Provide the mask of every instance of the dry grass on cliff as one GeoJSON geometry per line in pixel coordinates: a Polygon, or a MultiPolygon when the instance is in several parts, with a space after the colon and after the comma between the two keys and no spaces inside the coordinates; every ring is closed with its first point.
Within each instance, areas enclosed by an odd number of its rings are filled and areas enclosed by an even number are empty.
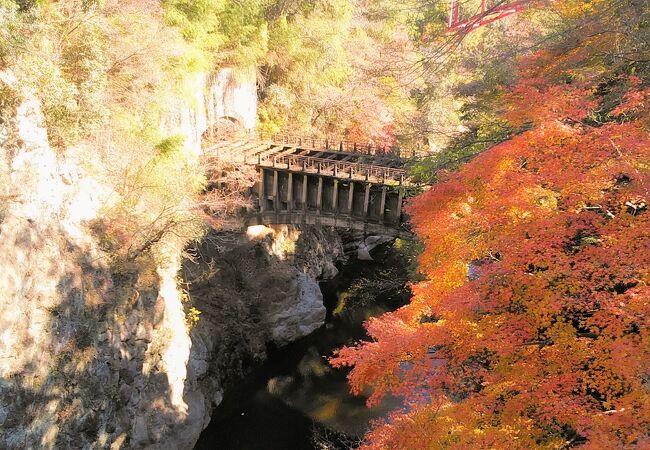
{"type": "MultiPolygon", "coordinates": [[[[106,192],[96,193],[104,205],[100,218],[93,228],[100,236],[103,247],[111,257],[132,260],[151,250],[164,240],[181,241],[192,239],[202,235],[202,220],[195,210],[206,181],[198,167],[198,161],[182,149],[183,145],[165,146],[171,139],[160,124],[184,102],[188,68],[183,66],[181,55],[191,50],[177,29],[165,24],[161,5],[157,2],[136,0],[100,2],[81,1],[36,3],[0,1],[0,66],[14,73],[21,88],[34,93],[42,106],[49,142],[62,159],[73,160],[83,173],[96,181],[106,192]]],[[[0,160],[0,189],[4,189],[3,177],[5,164],[0,160]]],[[[0,114],[10,96],[1,95],[0,114]]],[[[0,190],[0,196],[9,195],[0,190]]]]}

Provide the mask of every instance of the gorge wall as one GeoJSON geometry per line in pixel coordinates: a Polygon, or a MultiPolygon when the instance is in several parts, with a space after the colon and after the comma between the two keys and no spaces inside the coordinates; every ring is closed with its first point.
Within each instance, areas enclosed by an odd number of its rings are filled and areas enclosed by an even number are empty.
{"type": "MultiPolygon", "coordinates": [[[[165,258],[151,259],[146,267],[113,264],[90,226],[111,204],[112,187],[89,173],[81,162],[92,149],[84,146],[58,151],[49,146],[45,122],[37,98],[22,89],[10,72],[0,72],[0,88],[4,102],[0,124],[0,289],[3,293],[0,303],[0,448],[112,448],[192,449],[228,382],[237,379],[246,365],[264,358],[268,341],[280,346],[306,335],[323,324],[326,315],[317,281],[337,275],[336,264],[345,261],[349,254],[361,254],[375,241],[356,235],[345,244],[337,233],[320,229],[308,229],[255,227],[247,233],[211,233],[190,253],[194,256],[183,261],[183,248],[172,242],[165,246],[165,258]],[[190,318],[200,311],[198,323],[190,318]]],[[[184,134],[191,154],[200,155],[201,137],[214,117],[237,114],[246,127],[254,127],[255,101],[254,80],[244,81],[230,69],[211,76],[198,75],[193,100],[180,101],[163,125],[169,134],[184,134]]]]}
{"type": "MultiPolygon", "coordinates": [[[[0,132],[0,290],[4,293],[0,301],[0,430],[0,448],[191,448],[202,426],[204,411],[195,407],[199,403],[184,395],[191,344],[177,280],[182,248],[169,247],[165,261],[154,261],[146,271],[131,267],[114,268],[88,225],[111,206],[112,187],[89,174],[83,162],[94,149],[82,146],[61,151],[50,147],[46,125],[39,101],[8,71],[0,72],[1,105],[0,132]],[[186,433],[188,425],[199,430],[186,433]]],[[[254,81],[237,82],[231,70],[213,76],[199,75],[193,101],[181,100],[164,125],[169,134],[185,134],[187,146],[199,155],[201,138],[212,116],[234,108],[249,119],[254,116],[255,98],[244,95],[231,105],[234,93],[254,93],[254,81]]]]}
{"type": "Polygon", "coordinates": [[[365,259],[374,248],[393,239],[309,226],[299,229],[293,226],[277,225],[270,227],[260,226],[250,227],[245,234],[212,232],[198,245],[190,250],[191,257],[184,262],[182,272],[192,304],[201,311],[200,319],[191,330],[192,345],[186,387],[186,395],[199,401],[203,398],[204,418],[203,426],[207,426],[212,408],[221,402],[224,391],[240,380],[247,371],[266,359],[268,344],[280,347],[310,334],[325,323],[326,311],[318,282],[332,279],[340,273],[337,268],[356,258],[365,259]]]}
{"type": "MultiPolygon", "coordinates": [[[[191,449],[208,422],[212,408],[219,404],[223,390],[240,376],[248,365],[265,358],[267,342],[280,346],[307,335],[324,323],[326,313],[318,282],[336,276],[336,266],[351,255],[363,258],[381,239],[354,234],[343,240],[339,233],[318,228],[252,227],[246,232],[208,233],[200,244],[186,251],[176,242],[163,243],[164,258],[151,258],[143,265],[114,265],[91,226],[114,203],[112,186],[88,171],[83,163],[92,149],[85,146],[57,151],[48,144],[47,129],[38,100],[20,86],[10,72],[0,72],[0,89],[4,101],[0,123],[0,287],[0,431],[0,448],[114,448],[191,449]]],[[[192,99],[180,100],[163,125],[167,134],[183,134],[190,154],[200,155],[202,135],[215,118],[234,115],[249,129],[255,128],[255,81],[228,68],[213,75],[197,74],[192,99]]]]}

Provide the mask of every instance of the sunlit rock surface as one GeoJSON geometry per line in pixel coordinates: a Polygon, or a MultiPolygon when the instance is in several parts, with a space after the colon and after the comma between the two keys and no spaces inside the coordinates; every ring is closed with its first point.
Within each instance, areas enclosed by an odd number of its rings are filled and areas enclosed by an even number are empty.
{"type": "Polygon", "coordinates": [[[4,120],[0,122],[0,174],[2,203],[0,217],[0,448],[16,449],[107,448],[191,448],[204,424],[207,400],[200,394],[184,391],[188,383],[187,370],[191,343],[176,282],[181,248],[171,249],[168,261],[148,282],[129,272],[114,273],[87,225],[107,203],[111,189],[86,174],[76,158],[84,150],[56,152],[49,145],[43,117],[38,101],[20,87],[10,73],[0,71],[0,87],[15,100],[15,105],[3,110],[4,120]]]}
{"type": "Polygon", "coordinates": [[[185,80],[185,89],[188,99],[178,99],[176,104],[169,113],[166,121],[162,124],[162,128],[166,134],[186,136],[186,146],[196,155],[200,155],[202,139],[210,124],[216,124],[221,118],[235,122],[245,130],[251,132],[255,129],[257,112],[257,89],[255,73],[253,69],[247,71],[237,70],[230,68],[222,68],[211,74],[201,72],[194,75],[185,80]]]}
{"type": "Polygon", "coordinates": [[[326,310],[323,304],[323,297],[318,284],[314,279],[303,273],[298,273],[290,283],[286,299],[291,301],[285,301],[275,305],[269,305],[269,314],[268,319],[273,341],[279,345],[284,345],[300,338],[306,336],[324,324],[326,316],[326,310]]]}
{"type": "Polygon", "coordinates": [[[82,434],[80,442],[88,441],[80,429],[98,431],[101,400],[87,396],[92,384],[110,380],[110,374],[102,371],[110,352],[96,351],[93,344],[104,324],[95,322],[90,312],[102,306],[97,293],[111,288],[111,281],[105,266],[100,261],[93,240],[82,229],[80,218],[93,218],[98,202],[70,181],[72,163],[57,156],[49,145],[40,106],[34,97],[21,90],[10,73],[4,72],[0,74],[0,84],[15,100],[15,110],[3,112],[9,117],[0,124],[0,152],[5,163],[3,175],[3,207],[0,217],[0,348],[0,448],[60,448],[73,430],[82,434]],[[99,376],[72,382],[81,373],[87,376],[92,373],[99,376]],[[86,210],[81,214],[74,205],[85,205],[86,210]]]}

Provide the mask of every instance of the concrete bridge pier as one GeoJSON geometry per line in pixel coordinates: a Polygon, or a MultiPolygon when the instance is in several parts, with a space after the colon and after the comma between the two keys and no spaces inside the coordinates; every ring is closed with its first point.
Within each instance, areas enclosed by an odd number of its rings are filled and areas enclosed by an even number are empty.
{"type": "Polygon", "coordinates": [[[303,139],[291,139],[267,141],[257,139],[218,143],[206,150],[204,159],[215,158],[257,167],[258,175],[257,185],[252,192],[257,207],[247,215],[246,225],[300,224],[338,227],[378,234],[412,238],[412,234],[405,229],[402,214],[404,189],[413,187],[405,169],[405,161],[398,157],[387,154],[378,148],[369,155],[347,151],[353,147],[348,143],[340,143],[337,150],[330,149],[328,140],[311,139],[311,146],[303,147],[303,139]]]}
{"type": "Polygon", "coordinates": [[[252,214],[249,224],[316,224],[368,230],[390,228],[398,235],[401,219],[403,194],[401,189],[396,189],[384,184],[367,181],[337,178],[317,173],[311,174],[291,171],[283,168],[259,167],[259,179],[256,191],[259,214],[252,214]]]}

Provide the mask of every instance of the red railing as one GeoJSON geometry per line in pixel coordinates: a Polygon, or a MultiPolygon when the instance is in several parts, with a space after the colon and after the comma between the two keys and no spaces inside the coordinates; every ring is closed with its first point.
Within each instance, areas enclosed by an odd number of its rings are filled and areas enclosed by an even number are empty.
{"type": "Polygon", "coordinates": [[[450,9],[448,27],[449,31],[460,31],[469,32],[480,27],[501,19],[510,15],[515,14],[524,10],[526,6],[531,0],[481,0],[480,10],[470,12],[469,17],[461,13],[461,4],[466,0],[450,0],[450,9]]]}

